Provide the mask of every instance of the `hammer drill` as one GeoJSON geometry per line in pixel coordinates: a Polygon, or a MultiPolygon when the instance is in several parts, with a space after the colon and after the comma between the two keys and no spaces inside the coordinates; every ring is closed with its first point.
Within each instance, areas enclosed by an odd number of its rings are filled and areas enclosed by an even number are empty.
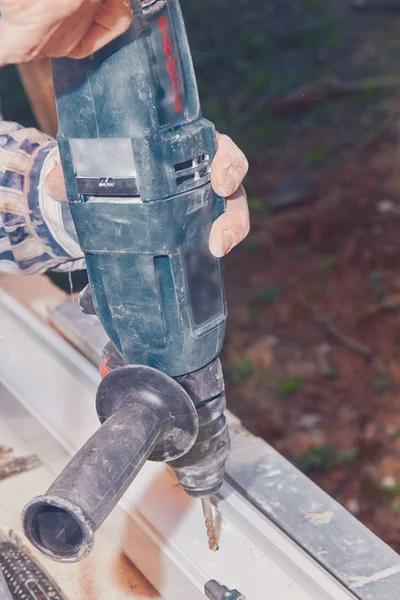
{"type": "Polygon", "coordinates": [[[204,499],[216,493],[222,484],[229,450],[229,435],[225,415],[224,381],[219,356],[224,340],[226,307],[220,262],[209,253],[208,240],[212,222],[226,210],[224,200],[212,193],[209,169],[216,151],[215,127],[202,117],[194,71],[179,0],[132,0],[133,21],[130,30],[101,50],[84,60],[54,59],[53,72],[59,123],[58,141],[70,208],[80,244],[84,252],[90,285],[80,297],[82,310],[98,316],[111,341],[105,349],[104,377],[97,391],[96,406],[101,426],[43,495],[33,500],[24,508],[23,523],[26,535],[39,550],[52,559],[71,563],[82,559],[91,551],[95,531],[109,514],[147,460],[168,461],[186,492],[194,497],[204,499]]]}

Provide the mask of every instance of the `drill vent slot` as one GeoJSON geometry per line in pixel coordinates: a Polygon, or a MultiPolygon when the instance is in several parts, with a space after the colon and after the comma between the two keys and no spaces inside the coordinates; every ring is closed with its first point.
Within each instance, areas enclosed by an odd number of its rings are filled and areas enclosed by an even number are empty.
{"type": "Polygon", "coordinates": [[[174,166],[175,171],[178,175],[176,181],[178,186],[180,186],[190,182],[198,181],[210,174],[209,154],[204,153],[196,158],[179,163],[174,166]]]}
{"type": "Polygon", "coordinates": [[[195,179],[195,174],[193,173],[191,174],[180,177],[177,178],[177,185],[179,186],[187,182],[194,181],[195,179]]]}
{"type": "Polygon", "coordinates": [[[188,160],[184,162],[176,164],[174,167],[175,168],[175,172],[177,172],[191,168],[193,165],[193,158],[192,160],[188,160]]]}

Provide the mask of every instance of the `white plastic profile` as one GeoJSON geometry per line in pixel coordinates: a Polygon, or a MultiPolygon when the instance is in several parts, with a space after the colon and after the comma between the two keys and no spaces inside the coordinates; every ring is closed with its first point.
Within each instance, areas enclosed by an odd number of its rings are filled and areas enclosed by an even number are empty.
{"type": "MultiPolygon", "coordinates": [[[[200,503],[188,497],[180,488],[172,471],[165,465],[148,462],[119,505],[103,526],[120,544],[125,553],[166,600],[204,600],[204,585],[210,578],[242,592],[247,600],[345,600],[370,597],[343,585],[257,508],[231,485],[225,484],[217,501],[221,524],[220,550],[216,553],[209,552],[200,503]]],[[[95,392],[99,381],[97,370],[65,341],[0,288],[0,384],[35,417],[71,455],[82,446],[98,426],[94,403],[95,392]]],[[[242,449],[246,437],[237,420],[232,417],[233,461],[239,460],[235,447],[236,441],[242,449]]]]}

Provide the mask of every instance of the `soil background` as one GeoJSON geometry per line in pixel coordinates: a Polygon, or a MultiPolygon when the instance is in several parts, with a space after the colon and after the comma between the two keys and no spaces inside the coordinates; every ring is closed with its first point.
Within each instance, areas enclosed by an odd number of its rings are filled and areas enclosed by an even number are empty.
{"type": "Polygon", "coordinates": [[[400,161],[399,148],[400,72],[400,2],[353,3],[342,0],[259,0],[235,0],[235,11],[228,0],[207,0],[201,3],[184,2],[205,115],[240,144],[249,156],[251,166],[247,182],[253,229],[248,239],[224,261],[230,314],[224,362],[228,385],[228,406],[253,433],[267,440],[387,542],[400,552],[400,161]]]}
{"type": "MultiPolygon", "coordinates": [[[[223,132],[228,133],[247,152],[251,167],[246,183],[252,217],[252,231],[248,239],[224,261],[230,314],[224,357],[229,407],[255,435],[262,436],[387,542],[400,552],[400,166],[400,0],[248,0],[182,0],[196,67],[204,114],[223,132]]],[[[0,97],[3,116],[29,126],[35,123],[14,68],[0,69],[0,97]]]]}

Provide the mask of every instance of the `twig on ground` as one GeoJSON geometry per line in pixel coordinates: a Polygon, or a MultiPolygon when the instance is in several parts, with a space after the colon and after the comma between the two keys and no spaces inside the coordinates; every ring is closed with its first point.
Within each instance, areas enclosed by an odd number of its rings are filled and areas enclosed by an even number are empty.
{"type": "Polygon", "coordinates": [[[316,318],[315,323],[321,326],[330,336],[343,346],[355,353],[369,359],[373,358],[373,352],[369,347],[339,331],[332,322],[332,318],[316,318]]]}

